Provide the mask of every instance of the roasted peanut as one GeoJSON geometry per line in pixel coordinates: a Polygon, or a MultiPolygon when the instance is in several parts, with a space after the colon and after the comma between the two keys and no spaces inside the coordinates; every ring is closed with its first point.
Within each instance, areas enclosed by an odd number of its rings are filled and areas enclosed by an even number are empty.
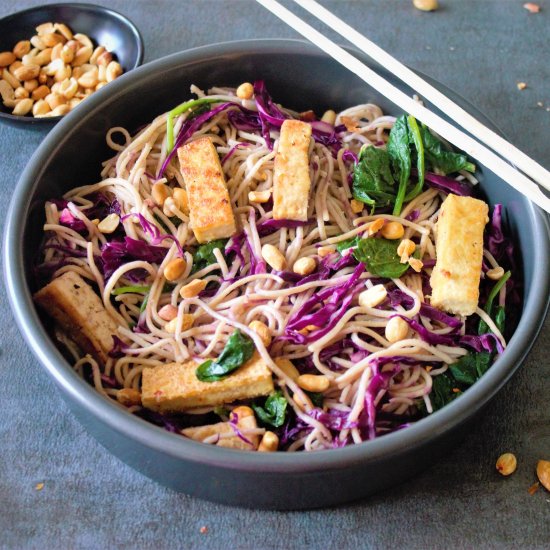
{"type": "Polygon", "coordinates": [[[492,280],[498,280],[502,278],[504,274],[504,270],[502,267],[498,266],[487,271],[486,274],[487,277],[492,280]]]}
{"type": "Polygon", "coordinates": [[[76,67],[80,66],[88,62],[93,52],[93,47],[83,46],[78,49],[73,59],[72,64],[75,68],[76,67]]]}
{"type": "Polygon", "coordinates": [[[327,245],[329,246],[322,246],[317,249],[317,254],[321,257],[325,257],[336,252],[336,247],[331,245],[327,245]]]}
{"type": "Polygon", "coordinates": [[[254,91],[253,86],[250,82],[245,82],[240,85],[236,90],[236,94],[239,99],[247,99],[245,100],[252,99],[254,91]]]}
{"type": "Polygon", "coordinates": [[[39,25],[35,28],[36,31],[39,36],[44,34],[53,33],[55,30],[54,24],[51,22],[46,22],[39,25]]]}
{"type": "Polygon", "coordinates": [[[35,117],[39,117],[44,116],[51,112],[51,108],[50,107],[46,101],[42,99],[39,99],[33,106],[33,111],[32,109],[33,114],[35,117]]]}
{"type": "Polygon", "coordinates": [[[378,218],[369,225],[368,230],[368,235],[371,236],[375,234],[384,226],[386,222],[383,218],[378,218]]]}
{"type": "Polygon", "coordinates": [[[105,68],[113,61],[113,57],[111,53],[112,52],[106,51],[101,54],[98,57],[97,61],[97,65],[100,67],[105,67],[105,68]]]}
{"type": "Polygon", "coordinates": [[[73,78],[65,79],[65,80],[59,84],[58,92],[67,99],[73,98],[76,93],[78,89],[78,82],[73,78]]]}
{"type": "Polygon", "coordinates": [[[30,42],[32,46],[41,50],[45,49],[46,47],[44,43],[40,37],[36,35],[30,39],[30,42]]]}
{"type": "Polygon", "coordinates": [[[176,208],[185,214],[189,214],[189,207],[188,198],[186,190],[182,188],[177,187],[173,189],[172,195],[176,208]]]}
{"type": "Polygon", "coordinates": [[[64,44],[59,43],[54,46],[51,50],[50,60],[58,59],[61,58],[61,52],[63,48],[64,44]]]}
{"type": "Polygon", "coordinates": [[[279,443],[279,437],[275,433],[270,431],[266,431],[263,436],[258,447],[258,452],[273,452],[277,451],[279,443]]]}
{"type": "Polygon", "coordinates": [[[161,307],[159,311],[158,312],[159,317],[164,320],[166,321],[170,321],[176,318],[178,313],[178,309],[174,306],[170,304],[161,307]]]}
{"type": "Polygon", "coordinates": [[[280,271],[284,270],[286,266],[286,260],[284,256],[279,249],[274,246],[270,244],[263,244],[261,252],[263,258],[270,267],[275,270],[280,271]]]}
{"type": "Polygon", "coordinates": [[[98,70],[96,66],[94,69],[87,71],[81,76],[78,79],[78,84],[84,88],[95,88],[98,83],[98,70]]]}
{"type": "Polygon", "coordinates": [[[306,391],[318,393],[326,391],[330,385],[330,379],[323,375],[319,375],[305,374],[299,376],[296,381],[299,387],[306,391]]]}
{"type": "Polygon", "coordinates": [[[16,61],[16,56],[13,52],[9,52],[8,51],[4,52],[0,52],[0,67],[6,67],[10,65],[16,61]]]}
{"type": "Polygon", "coordinates": [[[1,80],[0,81],[0,97],[1,95],[3,102],[7,101],[14,100],[15,98],[14,88],[5,80],[3,79],[1,80]]]}
{"type": "Polygon", "coordinates": [[[14,77],[12,73],[6,68],[2,69],[2,78],[10,85],[12,89],[15,89],[20,86],[20,83],[18,79],[14,77]]]}
{"type": "MultiPolygon", "coordinates": [[[[110,234],[114,232],[117,228],[120,222],[120,217],[115,213],[111,213],[104,218],[97,226],[99,231],[104,234],[110,234]]],[[[67,110],[68,112],[68,106],[66,106],[67,110]]],[[[55,108],[52,110],[55,111],[55,108]]]]}
{"type": "Polygon", "coordinates": [[[151,193],[154,201],[157,205],[162,207],[165,201],[171,194],[171,190],[168,186],[160,182],[158,182],[153,185],[151,193]]]}
{"type": "Polygon", "coordinates": [[[380,231],[382,236],[387,239],[393,240],[402,238],[404,234],[404,229],[403,225],[399,222],[391,221],[384,224],[380,231]]]}
{"type": "Polygon", "coordinates": [[[62,35],[68,40],[74,39],[73,38],[73,34],[72,32],[65,24],[61,23],[55,23],[54,26],[54,30],[58,32],[62,35]]]}
{"type": "Polygon", "coordinates": [[[59,34],[51,32],[52,33],[46,33],[39,36],[46,47],[46,48],[50,48],[58,44],[62,44],[66,42],[66,38],[59,34]]]}
{"type": "Polygon", "coordinates": [[[331,110],[326,110],[321,119],[321,121],[325,122],[329,124],[334,125],[336,120],[336,115],[335,111],[331,110]]]}
{"type": "Polygon", "coordinates": [[[408,326],[407,322],[400,317],[395,316],[389,319],[385,329],[385,337],[390,343],[394,343],[401,340],[405,339],[408,333],[408,326]]]}
{"type": "Polygon", "coordinates": [[[354,199],[353,198],[350,202],[350,206],[353,213],[360,213],[363,211],[364,207],[364,203],[361,202],[354,199]]]}
{"type": "Polygon", "coordinates": [[[32,99],[26,98],[27,99],[23,99],[19,100],[13,110],[13,114],[23,116],[27,114],[31,111],[33,104],[33,103],[32,99]]]}
{"type": "Polygon", "coordinates": [[[26,40],[21,40],[23,41],[20,41],[14,46],[13,51],[14,54],[18,59],[22,59],[23,56],[29,53],[31,49],[31,45],[30,41],[26,40]]]}
{"type": "MultiPolygon", "coordinates": [[[[188,330],[192,327],[194,322],[194,318],[192,314],[183,314],[182,319],[180,330],[182,333],[188,330]]],[[[175,333],[178,328],[178,320],[177,316],[165,324],[164,329],[168,332],[175,333]]]]}
{"type": "Polygon", "coordinates": [[[200,279],[196,279],[183,286],[180,290],[180,296],[185,299],[187,298],[191,298],[195,297],[201,293],[207,286],[207,282],[200,279]]]}
{"type": "Polygon", "coordinates": [[[416,248],[415,244],[412,240],[408,239],[403,239],[399,244],[397,250],[397,255],[400,256],[400,263],[407,263],[410,257],[414,252],[416,248]]]}
{"type": "Polygon", "coordinates": [[[46,85],[42,85],[38,87],[32,92],[32,99],[35,101],[41,100],[43,99],[50,94],[50,90],[46,85]]]}
{"type": "Polygon", "coordinates": [[[107,82],[111,82],[123,73],[121,65],[117,62],[115,61],[111,61],[108,65],[106,71],[106,78],[107,82]]]}
{"type": "Polygon", "coordinates": [[[248,195],[249,201],[249,202],[253,203],[257,203],[259,204],[268,202],[271,196],[271,191],[269,190],[265,190],[261,191],[250,191],[248,195]]]}
{"type": "Polygon", "coordinates": [[[55,93],[50,93],[44,98],[52,110],[53,110],[60,105],[62,105],[66,103],[66,98],[65,98],[59,94],[55,93]]]}
{"type": "Polygon", "coordinates": [[[550,491],[550,461],[543,460],[539,460],[537,464],[537,469],[536,469],[538,480],[539,478],[540,483],[544,486],[547,491],[550,491]]]}
{"type": "Polygon", "coordinates": [[[80,33],[78,33],[73,35],[73,40],[77,41],[84,46],[92,49],[93,51],[93,44],[89,37],[87,35],[80,33]]]}
{"type": "Polygon", "coordinates": [[[510,453],[505,453],[498,457],[496,464],[496,468],[501,475],[506,476],[510,475],[516,470],[517,466],[517,460],[514,454],[510,453]]]}
{"type": "Polygon", "coordinates": [[[14,91],[14,95],[16,99],[24,99],[29,97],[29,92],[23,87],[19,87],[14,91]]]}
{"type": "Polygon", "coordinates": [[[434,11],[438,9],[438,0],[413,0],[413,5],[418,9],[422,11],[434,11]]]}
{"type": "Polygon", "coordinates": [[[299,259],[294,263],[293,267],[293,271],[298,274],[305,276],[311,274],[316,268],[316,262],[314,258],[310,257],[304,257],[299,259]]]}
{"type": "Polygon", "coordinates": [[[36,79],[31,79],[33,80],[26,81],[23,83],[23,87],[29,92],[31,92],[35,90],[38,86],[38,80],[36,79]]]}
{"type": "Polygon", "coordinates": [[[378,284],[360,293],[358,298],[358,302],[361,307],[373,308],[380,304],[385,300],[387,296],[387,291],[383,284],[378,284]]]}
{"type": "Polygon", "coordinates": [[[89,62],[92,64],[96,64],[97,66],[97,61],[100,55],[104,53],[106,50],[104,46],[99,46],[94,49],[89,62]]]}
{"type": "Polygon", "coordinates": [[[14,70],[14,76],[21,81],[25,81],[35,79],[39,75],[40,69],[40,65],[23,65],[14,70]]]}
{"type": "Polygon", "coordinates": [[[287,359],[283,358],[277,358],[273,360],[277,366],[290,378],[295,381],[300,375],[299,372],[291,361],[287,359]]]}
{"type": "Polygon", "coordinates": [[[185,260],[182,258],[177,258],[170,261],[165,267],[163,272],[164,276],[168,281],[173,282],[177,281],[184,273],[187,265],[185,260]]]}
{"type": "Polygon", "coordinates": [[[266,324],[258,320],[254,320],[249,324],[249,328],[258,334],[263,343],[265,347],[269,347],[271,343],[272,339],[271,331],[266,324]]]}

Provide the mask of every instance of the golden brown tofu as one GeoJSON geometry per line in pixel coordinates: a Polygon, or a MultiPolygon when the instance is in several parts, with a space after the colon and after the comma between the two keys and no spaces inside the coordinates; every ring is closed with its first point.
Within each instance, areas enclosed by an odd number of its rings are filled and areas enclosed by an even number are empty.
{"type": "Polygon", "coordinates": [[[483,252],[483,232],[488,219],[488,205],[481,200],[449,194],[442,205],[437,224],[436,261],[430,281],[432,287],[431,304],[448,312],[467,316],[474,313],[479,301],[479,289],[483,252]]]}
{"type": "Polygon", "coordinates": [[[89,284],[75,272],[69,271],[54,280],[37,292],[34,296],[35,302],[49,315],[58,322],[61,326],[80,347],[84,351],[91,354],[98,361],[103,364],[107,361],[109,352],[114,346],[113,336],[117,333],[117,325],[104,308],[102,301],[89,284]]]}
{"type": "MultiPolygon", "coordinates": [[[[238,419],[234,428],[229,422],[222,422],[210,425],[187,428],[182,430],[182,434],[191,439],[202,442],[213,436],[219,436],[219,438],[212,443],[218,446],[242,450],[257,450],[259,443],[261,437],[257,434],[246,433],[246,430],[253,430],[257,428],[257,424],[256,419],[253,413],[246,416],[237,412],[238,419]],[[235,428],[239,430],[243,436],[251,442],[248,443],[236,435],[235,428]]],[[[249,407],[237,407],[234,411],[240,411],[249,407]]]]}
{"type": "Polygon", "coordinates": [[[274,165],[273,206],[273,218],[307,221],[308,202],[311,183],[309,172],[309,163],[308,154],[312,130],[311,125],[301,121],[293,120],[285,120],[281,127],[280,137],[274,165]]]}
{"type": "Polygon", "coordinates": [[[228,238],[236,232],[235,221],[219,157],[213,143],[209,137],[203,137],[188,143],[178,149],[178,156],[182,175],[185,183],[188,199],[190,215],[190,224],[199,243],[204,243],[215,239],[228,238]]]}
{"type": "Polygon", "coordinates": [[[270,394],[274,388],[271,372],[257,352],[248,362],[223,380],[214,382],[202,382],[197,379],[195,372],[199,364],[192,360],[185,363],[171,363],[152,368],[144,369],[142,375],[142,402],[143,406],[152,410],[163,413],[172,412],[179,412],[194,408],[206,406],[217,406],[243,399],[247,399],[270,394]]]}

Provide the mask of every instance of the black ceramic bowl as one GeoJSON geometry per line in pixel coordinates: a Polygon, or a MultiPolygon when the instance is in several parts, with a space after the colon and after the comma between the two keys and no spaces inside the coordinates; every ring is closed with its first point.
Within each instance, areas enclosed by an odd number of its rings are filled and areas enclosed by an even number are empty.
{"type": "MultiPolygon", "coordinates": [[[[142,38],[136,26],[122,14],[107,8],[90,4],[71,3],[67,4],[48,4],[18,12],[0,19],[0,52],[11,51],[17,42],[21,40],[29,40],[36,32],[35,28],[40,24],[45,22],[64,23],[75,33],[83,33],[90,37],[95,45],[102,45],[113,53],[125,72],[129,71],[139,66],[143,59],[143,43],[142,38]]],[[[30,115],[20,116],[11,114],[11,109],[6,108],[0,100],[0,121],[8,124],[17,125],[24,124],[31,127],[42,127],[56,124],[62,117],[52,117],[36,118],[30,115]]]]}
{"type": "MultiPolygon", "coordinates": [[[[113,125],[136,129],[189,97],[190,83],[205,88],[215,85],[233,86],[262,77],[275,100],[299,111],[311,108],[320,113],[327,108],[341,109],[357,103],[374,102],[390,113],[397,110],[381,95],[312,46],[298,41],[258,40],[213,45],[182,52],[151,63],[124,76],[86,101],[79,109],[69,115],[48,135],[28,164],[15,191],[5,230],[5,271],[8,293],[16,320],[31,349],[61,389],[62,394],[78,418],[101,443],[128,464],[161,483],[192,495],[234,505],[265,508],[298,509],[332,505],[358,498],[398,482],[426,467],[468,430],[476,414],[498,392],[524,359],[541,327],[548,303],[549,233],[545,214],[489,171],[483,171],[482,188],[490,203],[502,202],[506,207],[506,221],[522,260],[519,275],[525,283],[523,309],[520,321],[505,353],[476,384],[448,406],[408,428],[357,446],[311,453],[247,453],[200,444],[168,432],[131,415],[100,395],[73,371],[47,333],[32,302],[33,283],[31,267],[42,233],[44,199],[59,196],[73,186],[98,181],[101,161],[113,154],[105,146],[105,133],[113,125]]],[[[485,123],[491,124],[478,112],[445,88],[439,87],[485,123]]],[[[379,67],[372,67],[405,91],[410,92],[379,67]]]]}

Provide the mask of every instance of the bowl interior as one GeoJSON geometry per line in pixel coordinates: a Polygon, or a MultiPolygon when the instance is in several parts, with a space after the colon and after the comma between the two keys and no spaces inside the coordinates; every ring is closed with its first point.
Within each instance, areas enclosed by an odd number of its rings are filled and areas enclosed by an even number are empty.
{"type": "MultiPolygon", "coordinates": [[[[102,45],[115,54],[115,58],[121,65],[125,72],[130,71],[141,64],[143,57],[143,42],[137,27],[123,15],[104,7],[86,4],[51,4],[25,10],[0,19],[0,51],[11,51],[17,42],[21,40],[28,40],[37,33],[35,27],[44,22],[54,22],[64,23],[75,33],[83,33],[90,37],[95,45],[102,45]]],[[[26,124],[51,124],[58,121],[63,117],[41,118],[14,116],[0,101],[0,120],[7,122],[18,122],[26,124]]]]}
{"type": "MultiPolygon", "coordinates": [[[[202,460],[222,461],[233,468],[254,467],[256,457],[221,449],[212,449],[169,434],[121,411],[79,380],[58,352],[39,319],[32,303],[31,293],[34,288],[33,267],[35,253],[42,238],[43,206],[45,200],[59,196],[73,187],[98,181],[101,162],[112,155],[105,142],[105,134],[112,126],[122,126],[133,132],[158,115],[190,97],[189,86],[194,84],[204,89],[214,86],[235,86],[244,81],[263,79],[275,101],[298,111],[312,109],[319,115],[326,109],[340,110],[353,104],[371,102],[380,105],[385,112],[399,114],[394,106],[379,93],[313,47],[297,41],[274,41],[265,40],[216,45],[173,55],[140,68],[112,83],[109,90],[102,90],[90,97],[82,107],[66,116],[37,151],[23,174],[11,207],[6,234],[6,267],[9,293],[18,322],[35,352],[59,382],[74,395],[89,412],[129,435],[183,456],[189,453],[202,460]],[[18,220],[26,220],[23,227],[18,220]]],[[[282,452],[263,460],[263,467],[311,469],[338,465],[346,456],[351,461],[384,455],[411,447],[468,419],[492,397],[511,375],[525,355],[542,323],[548,302],[548,279],[541,275],[548,269],[548,230],[544,217],[524,198],[488,170],[481,175],[484,194],[491,204],[502,203],[506,206],[506,222],[517,247],[520,275],[525,285],[522,317],[505,356],[499,359],[482,379],[450,405],[409,428],[362,445],[305,456],[287,456],[282,452]]],[[[493,124],[450,91],[438,84],[437,86],[486,124],[493,124]]],[[[408,94],[412,92],[382,69],[373,67],[408,94]]]]}

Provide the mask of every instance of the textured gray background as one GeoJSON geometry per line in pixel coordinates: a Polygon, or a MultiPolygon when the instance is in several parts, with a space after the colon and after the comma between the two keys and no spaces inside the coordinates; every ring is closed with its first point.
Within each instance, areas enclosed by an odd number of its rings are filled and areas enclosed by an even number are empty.
{"type": "MultiPolygon", "coordinates": [[[[0,316],[0,390],[2,410],[0,421],[0,547],[11,548],[267,548],[480,548],[550,548],[550,493],[541,490],[532,497],[526,491],[534,480],[534,467],[538,458],[550,459],[550,368],[548,357],[550,326],[547,322],[527,361],[482,417],[467,439],[434,467],[405,484],[356,504],[328,510],[298,513],[270,513],[223,507],[174,493],[141,476],[111,456],[70,415],[52,383],[28,351],[12,320],[3,288],[0,316]],[[517,453],[520,467],[510,479],[503,479],[493,470],[496,457],[506,449],[517,453]],[[39,481],[45,484],[41,492],[34,489],[39,481]]],[[[410,0],[328,1],[326,5],[401,60],[450,86],[497,122],[515,144],[550,169],[550,1],[540,0],[543,11],[533,16],[522,8],[523,0],[441,0],[442,10],[427,15],[413,9],[410,0]],[[516,82],[525,81],[529,88],[519,92],[516,82]]],[[[295,33],[251,1],[113,0],[101,3],[127,14],[139,27],[145,40],[145,62],[190,47],[226,40],[259,37],[295,37],[295,33]]],[[[24,164],[45,135],[0,125],[0,202],[4,213],[12,191],[24,164]]],[[[0,0],[0,17],[38,3],[34,0],[0,0]]]]}

